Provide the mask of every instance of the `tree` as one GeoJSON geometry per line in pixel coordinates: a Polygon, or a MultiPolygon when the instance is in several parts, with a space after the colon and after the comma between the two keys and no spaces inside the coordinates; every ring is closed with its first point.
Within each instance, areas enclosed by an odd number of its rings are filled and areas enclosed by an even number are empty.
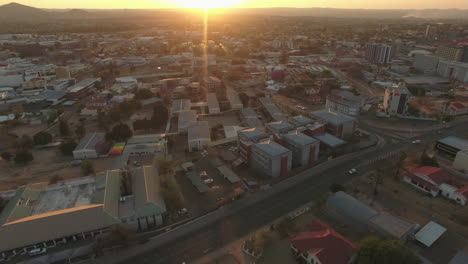
{"type": "Polygon", "coordinates": [[[19,143],[19,147],[22,149],[28,149],[33,147],[34,143],[32,138],[28,135],[24,135],[20,138],[19,143]]]}
{"type": "Polygon", "coordinates": [[[19,164],[24,165],[30,162],[34,159],[32,154],[27,150],[20,150],[20,151],[16,153],[14,160],[15,160],[15,163],[19,164]]]}
{"type": "Polygon", "coordinates": [[[242,92],[240,93],[239,94],[239,98],[241,101],[244,107],[248,107],[249,105],[249,97],[246,93],[242,92]]]}
{"type": "Polygon", "coordinates": [[[83,160],[81,164],[81,168],[84,175],[86,176],[94,172],[94,166],[92,162],[93,161],[87,160],[83,160]]]}
{"type": "Polygon", "coordinates": [[[146,89],[142,88],[144,89],[138,89],[135,93],[135,99],[139,100],[146,99],[156,96],[150,90],[146,89]]]}
{"type": "Polygon", "coordinates": [[[438,167],[439,165],[436,158],[434,157],[430,157],[425,151],[421,154],[420,161],[422,166],[429,166],[438,167]]]}
{"type": "Polygon", "coordinates": [[[155,160],[155,164],[158,169],[160,174],[163,174],[171,172],[173,167],[173,162],[170,160],[163,157],[157,157],[155,160]]]}
{"type": "Polygon", "coordinates": [[[295,221],[291,217],[287,216],[288,217],[284,217],[275,227],[275,229],[279,234],[282,238],[286,238],[289,234],[291,232],[296,228],[295,221]]]}
{"type": "Polygon", "coordinates": [[[395,240],[382,240],[378,238],[374,237],[367,237],[360,241],[359,245],[359,249],[357,257],[358,262],[362,264],[391,264],[395,263],[404,264],[420,264],[421,260],[408,249],[402,245],[401,241],[395,240]]]}
{"type": "Polygon", "coordinates": [[[33,136],[33,140],[35,145],[45,145],[51,142],[52,140],[52,136],[50,133],[43,131],[38,133],[37,133],[33,136]]]}
{"type": "Polygon", "coordinates": [[[163,104],[159,103],[160,104],[156,104],[153,110],[153,114],[151,118],[151,128],[159,129],[160,128],[166,124],[168,120],[168,111],[166,107],[163,104]]]}
{"type": "Polygon", "coordinates": [[[77,145],[78,144],[71,140],[70,141],[64,142],[60,145],[60,150],[63,155],[71,155],[73,154],[73,150],[75,149],[77,145]]]}
{"type": "Polygon", "coordinates": [[[10,161],[12,157],[12,154],[9,152],[2,152],[0,155],[2,159],[6,161],[10,161]]]}
{"type": "Polygon", "coordinates": [[[109,140],[121,141],[125,141],[133,135],[133,134],[129,126],[125,124],[121,123],[113,127],[111,131],[106,134],[106,139],[109,140]]]}
{"type": "Polygon", "coordinates": [[[80,123],[76,128],[75,132],[78,137],[80,138],[84,136],[86,132],[86,129],[84,125],[82,124],[84,123],[80,123]]]}
{"type": "Polygon", "coordinates": [[[59,130],[61,135],[64,136],[69,136],[70,134],[70,129],[67,121],[66,120],[61,118],[59,121],[59,130]]]}

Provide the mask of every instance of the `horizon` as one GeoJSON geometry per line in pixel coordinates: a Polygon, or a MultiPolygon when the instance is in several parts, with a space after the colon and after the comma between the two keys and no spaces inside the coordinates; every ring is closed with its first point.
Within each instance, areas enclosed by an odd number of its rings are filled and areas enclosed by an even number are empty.
{"type": "MultiPolygon", "coordinates": [[[[408,5],[397,7],[393,5],[406,1],[402,0],[394,1],[392,5],[387,5],[388,3],[378,0],[367,6],[358,6],[357,2],[370,2],[366,0],[353,1],[353,5],[343,5],[338,4],[323,6],[325,5],[312,5],[308,6],[304,5],[307,0],[300,0],[292,1],[296,4],[291,4],[291,1],[284,0],[275,1],[278,5],[267,3],[261,4],[267,0],[235,0],[225,1],[221,4],[214,0],[204,0],[194,3],[189,0],[133,0],[135,1],[125,0],[113,1],[113,6],[109,8],[108,0],[98,1],[99,3],[90,0],[80,1],[80,5],[71,5],[58,0],[41,0],[43,1],[31,0],[9,1],[0,0],[0,6],[14,3],[42,9],[76,9],[99,10],[118,10],[122,9],[141,10],[162,10],[185,9],[282,9],[333,9],[356,10],[429,10],[433,9],[458,10],[468,10],[468,1],[460,0],[452,0],[444,3],[444,6],[426,4],[424,0],[413,1],[408,5]],[[291,5],[284,5],[287,1],[291,5]],[[380,5],[386,4],[385,7],[380,5]]],[[[320,3],[329,2],[329,0],[321,0],[314,3],[320,3]]],[[[339,3],[350,3],[345,0],[340,0],[339,3]]]]}

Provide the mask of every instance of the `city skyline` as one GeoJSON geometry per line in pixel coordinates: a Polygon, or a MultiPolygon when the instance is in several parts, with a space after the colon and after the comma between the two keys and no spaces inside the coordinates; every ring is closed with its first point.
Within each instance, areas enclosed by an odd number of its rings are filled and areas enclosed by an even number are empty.
{"type": "MultiPolygon", "coordinates": [[[[433,8],[442,9],[450,9],[454,8],[461,9],[468,9],[468,2],[463,0],[437,1],[428,1],[418,0],[409,2],[402,0],[398,0],[390,2],[381,0],[374,1],[364,0],[351,1],[341,0],[336,1],[324,0],[311,1],[307,0],[297,0],[293,1],[281,0],[274,1],[262,0],[230,0],[224,1],[204,0],[195,2],[187,0],[136,0],[132,1],[128,0],[123,0],[111,1],[105,0],[97,1],[85,0],[76,2],[53,0],[20,0],[14,2],[25,5],[32,6],[39,8],[66,9],[72,8],[95,9],[151,9],[174,8],[269,8],[280,7],[303,8],[314,8],[312,7],[327,8],[358,9],[429,9],[433,8]]],[[[7,0],[0,0],[0,5],[8,4],[13,1],[7,0]]]]}

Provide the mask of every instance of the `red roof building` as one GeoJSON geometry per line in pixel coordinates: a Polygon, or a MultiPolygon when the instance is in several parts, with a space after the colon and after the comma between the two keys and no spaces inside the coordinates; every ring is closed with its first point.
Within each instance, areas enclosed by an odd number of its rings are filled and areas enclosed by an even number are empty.
{"type": "Polygon", "coordinates": [[[327,225],[320,221],[316,220],[308,225],[308,230],[291,239],[291,248],[297,258],[301,258],[307,262],[305,263],[324,264],[346,264],[350,263],[354,255],[357,250],[356,246],[327,225]]]}
{"type": "Polygon", "coordinates": [[[417,189],[424,192],[429,193],[434,197],[440,195],[446,198],[454,200],[458,203],[464,205],[467,203],[468,197],[468,186],[464,186],[457,181],[450,173],[440,168],[428,166],[424,166],[416,169],[404,176],[404,181],[410,184],[417,189]]]}

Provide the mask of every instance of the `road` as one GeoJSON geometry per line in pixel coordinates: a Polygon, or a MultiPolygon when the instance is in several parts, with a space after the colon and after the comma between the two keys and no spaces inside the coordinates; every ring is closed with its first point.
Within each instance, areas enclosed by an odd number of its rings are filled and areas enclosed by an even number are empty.
{"type": "MultiPolygon", "coordinates": [[[[297,208],[327,193],[329,186],[333,183],[344,183],[352,177],[344,173],[347,169],[356,168],[360,171],[365,171],[368,166],[378,159],[386,159],[402,150],[414,148],[409,139],[398,143],[383,145],[358,153],[353,154],[322,164],[277,184],[272,190],[256,194],[251,197],[240,200],[217,211],[212,214],[154,238],[145,244],[134,248],[97,259],[95,263],[150,263],[179,264],[184,262],[189,263],[207,253],[223,246],[267,224],[297,208]]],[[[462,133],[466,130],[466,122],[446,130],[443,135],[437,135],[436,131],[427,133],[418,137],[424,143],[433,141],[440,137],[462,133]]]]}

